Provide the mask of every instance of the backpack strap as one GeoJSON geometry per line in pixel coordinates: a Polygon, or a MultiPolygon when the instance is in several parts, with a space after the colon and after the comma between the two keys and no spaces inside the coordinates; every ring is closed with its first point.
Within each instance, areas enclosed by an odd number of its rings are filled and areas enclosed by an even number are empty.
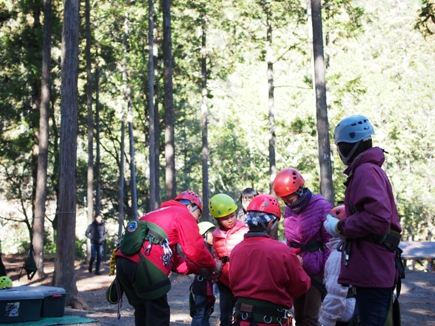
{"type": "Polygon", "coordinates": [[[151,237],[153,238],[152,242],[155,243],[162,245],[165,241],[167,238],[162,236],[158,233],[149,228],[147,233],[149,237],[151,237]]]}
{"type": "Polygon", "coordinates": [[[311,240],[307,243],[308,244],[303,245],[297,242],[291,242],[289,247],[301,249],[299,250],[302,252],[312,252],[319,251],[323,248],[323,244],[321,241],[311,240]]]}
{"type": "Polygon", "coordinates": [[[321,298],[322,302],[323,300],[326,296],[327,295],[327,291],[325,285],[321,282],[317,280],[312,277],[310,277],[311,281],[311,283],[321,294],[321,298]]]}

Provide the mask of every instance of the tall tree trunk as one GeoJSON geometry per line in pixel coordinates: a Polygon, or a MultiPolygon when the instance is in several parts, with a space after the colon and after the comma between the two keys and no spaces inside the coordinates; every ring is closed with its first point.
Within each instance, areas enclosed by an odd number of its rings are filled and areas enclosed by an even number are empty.
{"type": "Polygon", "coordinates": [[[272,34],[272,14],[270,5],[270,1],[266,1],[264,9],[266,14],[266,22],[267,34],[266,38],[267,48],[267,53],[266,57],[267,65],[268,91],[268,106],[269,128],[269,178],[270,176],[269,185],[269,192],[273,194],[273,182],[275,178],[276,174],[276,169],[275,132],[274,102],[274,82],[273,65],[272,34]]]}
{"type": "Polygon", "coordinates": [[[121,106],[123,111],[122,113],[121,132],[120,157],[120,161],[119,170],[120,174],[119,179],[119,202],[118,200],[119,208],[119,220],[118,237],[121,237],[124,227],[124,187],[125,183],[124,174],[125,152],[125,123],[126,117],[125,110],[125,106],[121,106]]]}
{"type": "Polygon", "coordinates": [[[51,0],[44,0],[44,21],[43,42],[42,65],[41,100],[40,108],[39,131],[39,138],[38,145],[39,149],[38,158],[38,167],[36,184],[35,203],[35,209],[33,229],[33,237],[32,242],[35,255],[35,260],[38,270],[38,274],[39,278],[45,278],[44,267],[44,258],[43,253],[45,222],[45,207],[47,187],[48,146],[49,142],[49,121],[50,99],[50,90],[51,84],[50,80],[51,63],[51,46],[52,24],[52,7],[51,0]]]}
{"type": "Polygon", "coordinates": [[[100,113],[99,90],[99,78],[98,55],[98,48],[96,51],[96,56],[95,83],[95,96],[96,100],[95,107],[96,108],[95,115],[95,124],[96,132],[95,136],[96,148],[96,160],[95,160],[97,176],[96,187],[95,206],[97,215],[101,214],[101,169],[100,146],[100,113]]]}
{"type": "Polygon", "coordinates": [[[129,25],[128,16],[126,16],[124,23],[124,45],[123,68],[124,98],[125,103],[127,103],[128,111],[129,138],[130,142],[130,162],[131,184],[131,188],[132,220],[138,220],[137,199],[137,195],[135,161],[134,139],[133,130],[133,114],[132,110],[131,89],[129,83],[129,72],[127,69],[127,56],[129,44],[129,25]]]}
{"type": "MultiPolygon", "coordinates": [[[[158,52],[158,46],[155,41],[154,44],[153,58],[154,64],[154,100],[154,125],[155,143],[154,154],[156,163],[154,168],[154,172],[153,176],[155,180],[155,196],[156,200],[154,208],[151,206],[151,210],[156,209],[160,206],[160,159],[159,161],[161,151],[160,144],[160,126],[159,103],[159,89],[158,52]]],[[[154,27],[154,35],[157,35],[157,29],[158,28],[154,27]]],[[[153,20],[156,21],[157,19],[153,20]]]]}
{"type": "MultiPolygon", "coordinates": [[[[29,224],[30,228],[30,243],[33,243],[33,228],[36,210],[36,197],[37,181],[39,153],[39,137],[38,133],[39,121],[37,124],[36,119],[30,119],[30,130],[34,130],[33,135],[33,141],[31,162],[32,180],[32,209],[31,220],[29,224]]],[[[41,106],[41,86],[39,80],[36,78],[30,78],[31,95],[32,99],[31,108],[34,111],[40,110],[41,106]]],[[[33,16],[33,29],[37,34],[41,29],[40,17],[41,15],[41,9],[39,3],[34,3],[31,11],[33,16]]],[[[43,50],[38,42],[31,38],[25,40],[25,46],[31,51],[38,53],[42,52],[43,50]]],[[[37,244],[40,244],[39,240],[37,244]]],[[[33,255],[37,257],[37,254],[33,255]]]]}
{"type": "Polygon", "coordinates": [[[77,191],[76,186],[77,140],[78,128],[78,45],[79,23],[79,0],[64,0],[64,17],[62,39],[62,47],[61,120],[60,155],[60,178],[59,182],[60,192],[58,218],[57,251],[55,265],[54,285],[66,289],[66,305],[70,305],[74,308],[82,308],[86,305],[80,296],[76,286],[74,274],[75,246],[76,214],[77,191]]]}
{"type": "MultiPolygon", "coordinates": [[[[94,134],[92,102],[92,94],[91,49],[91,41],[90,18],[90,0],[85,0],[85,14],[86,36],[86,61],[87,83],[86,87],[87,103],[87,117],[88,127],[87,134],[88,146],[87,185],[87,215],[88,225],[92,223],[94,215],[93,208],[94,208],[93,197],[94,172],[93,159],[93,140],[94,134]]],[[[90,259],[90,240],[87,238],[87,258],[90,259]]]]}
{"type": "Polygon", "coordinates": [[[156,165],[158,165],[158,155],[156,158],[156,148],[158,148],[158,144],[156,141],[156,132],[155,128],[156,120],[155,116],[156,114],[156,108],[154,105],[154,37],[154,26],[153,13],[154,9],[153,0],[148,0],[148,6],[149,10],[148,15],[148,37],[149,41],[148,80],[148,98],[149,120],[149,133],[150,137],[149,141],[150,173],[150,210],[155,210],[158,206],[158,202],[157,198],[159,192],[158,189],[158,169],[156,169],[156,165]]]}
{"type": "Polygon", "coordinates": [[[332,179],[331,153],[329,137],[329,127],[327,111],[325,77],[323,39],[321,9],[321,0],[311,0],[312,29],[313,41],[313,51],[314,73],[316,104],[317,129],[318,139],[318,150],[320,169],[320,191],[325,198],[334,205],[334,193],[332,179]]]}
{"type": "Polygon", "coordinates": [[[201,61],[202,89],[201,115],[202,117],[201,123],[202,127],[202,197],[204,205],[203,206],[203,215],[205,219],[209,220],[209,208],[208,201],[209,203],[208,168],[209,159],[208,136],[208,105],[207,100],[208,96],[207,81],[207,45],[206,41],[207,31],[207,20],[206,13],[205,10],[202,14],[202,18],[201,22],[202,28],[202,38],[201,61]]]}
{"type": "Polygon", "coordinates": [[[174,115],[173,92],[173,86],[172,75],[173,71],[172,54],[171,25],[170,0],[162,0],[163,18],[163,30],[164,34],[163,43],[164,69],[164,96],[165,118],[166,125],[165,128],[165,149],[166,171],[165,175],[166,183],[166,195],[167,199],[173,199],[176,195],[175,155],[174,128],[174,115]]]}

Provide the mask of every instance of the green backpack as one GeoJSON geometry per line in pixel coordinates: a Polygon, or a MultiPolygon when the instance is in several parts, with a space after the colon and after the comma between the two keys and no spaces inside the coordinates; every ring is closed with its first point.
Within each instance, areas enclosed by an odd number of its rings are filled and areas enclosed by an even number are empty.
{"type": "MultiPolygon", "coordinates": [[[[171,284],[167,275],[159,268],[150,261],[147,257],[150,253],[154,245],[160,245],[163,249],[162,261],[165,267],[170,263],[172,252],[170,248],[166,233],[162,228],[152,222],[144,221],[130,221],[127,225],[126,230],[119,246],[119,249],[124,255],[129,256],[139,253],[140,258],[138,264],[136,279],[133,285],[136,295],[145,300],[151,300],[159,298],[166,294],[171,289],[171,284]],[[147,239],[148,241],[144,250],[145,256],[141,249],[147,239]]],[[[129,298],[129,303],[133,305],[141,303],[131,302],[129,298]]],[[[126,289],[127,299],[128,297],[128,290],[126,289]]]]}

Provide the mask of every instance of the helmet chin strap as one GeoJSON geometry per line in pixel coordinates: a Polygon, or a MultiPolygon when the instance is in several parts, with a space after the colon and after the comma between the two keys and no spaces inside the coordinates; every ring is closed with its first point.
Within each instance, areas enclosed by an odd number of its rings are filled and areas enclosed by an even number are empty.
{"type": "Polygon", "coordinates": [[[266,233],[270,235],[273,230],[277,227],[278,223],[277,224],[278,220],[279,219],[275,219],[273,222],[273,223],[270,228],[267,227],[263,221],[259,221],[259,222],[263,227],[265,229],[266,233]]]}
{"type": "Polygon", "coordinates": [[[347,156],[344,156],[340,150],[340,148],[338,147],[337,146],[338,152],[342,160],[345,165],[348,165],[348,162],[353,155],[361,142],[360,140],[359,142],[355,143],[352,149],[347,156]]]}
{"type": "Polygon", "coordinates": [[[199,207],[193,204],[192,205],[191,203],[192,207],[190,210],[191,214],[192,213],[198,209],[199,207]]]}

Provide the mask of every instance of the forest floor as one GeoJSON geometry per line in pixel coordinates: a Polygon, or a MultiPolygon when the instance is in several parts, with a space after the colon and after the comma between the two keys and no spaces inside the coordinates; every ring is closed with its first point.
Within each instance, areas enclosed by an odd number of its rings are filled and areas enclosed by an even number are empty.
{"type": "MultiPolygon", "coordinates": [[[[77,261],[75,274],[77,287],[81,296],[89,306],[89,310],[77,310],[67,306],[65,310],[65,315],[77,315],[95,320],[95,322],[85,324],[89,326],[112,325],[123,326],[134,325],[133,310],[124,296],[121,312],[121,319],[117,321],[117,305],[110,305],[105,298],[105,292],[114,277],[109,275],[109,265],[104,262],[100,276],[88,272],[87,267],[84,261],[77,261]]],[[[402,326],[435,326],[435,272],[413,271],[407,270],[406,278],[402,280],[402,288],[400,298],[402,317],[402,326]]],[[[172,288],[168,294],[168,298],[171,309],[171,326],[181,326],[190,325],[188,299],[189,287],[193,279],[192,275],[186,275],[171,274],[172,288]]],[[[49,260],[45,264],[44,268],[47,278],[43,280],[35,280],[36,275],[32,281],[28,281],[25,273],[18,279],[25,257],[2,256],[8,275],[12,278],[14,286],[25,285],[51,285],[54,266],[54,262],[49,260]]],[[[212,326],[219,326],[219,308],[217,300],[214,312],[210,320],[212,326]]]]}

